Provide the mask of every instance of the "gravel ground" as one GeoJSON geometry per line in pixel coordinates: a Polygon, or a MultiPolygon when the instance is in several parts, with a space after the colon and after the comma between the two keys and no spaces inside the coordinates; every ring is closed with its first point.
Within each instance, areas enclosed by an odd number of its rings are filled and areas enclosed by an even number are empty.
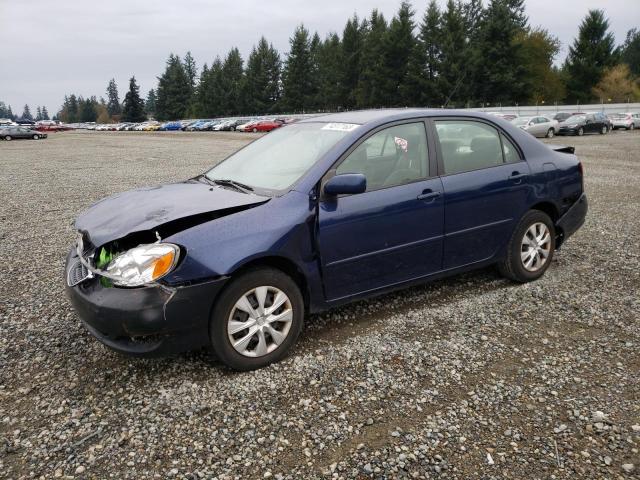
{"type": "Polygon", "coordinates": [[[129,359],[109,351],[85,332],[63,294],[63,258],[74,237],[70,223],[79,211],[101,197],[121,190],[193,176],[247,141],[252,135],[167,133],[69,132],[51,134],[49,140],[0,143],[0,429],[0,477],[5,478],[416,478],[572,478],[640,478],[640,295],[640,132],[553,139],[554,143],[575,145],[585,167],[590,210],[586,225],[562,248],[543,280],[527,285],[512,285],[489,269],[414,288],[311,317],[294,353],[282,363],[251,373],[234,374],[213,363],[204,351],[158,360],[129,359]]]}

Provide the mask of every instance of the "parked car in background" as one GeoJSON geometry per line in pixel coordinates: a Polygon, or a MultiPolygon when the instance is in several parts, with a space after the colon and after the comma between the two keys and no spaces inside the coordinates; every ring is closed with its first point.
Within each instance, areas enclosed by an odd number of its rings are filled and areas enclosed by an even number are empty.
{"type": "Polygon", "coordinates": [[[565,120],[560,126],[557,133],[560,135],[576,135],[581,136],[587,133],[596,133],[605,134],[609,132],[609,119],[602,113],[598,112],[596,113],[589,113],[573,115],[565,120]]]}
{"type": "Polygon", "coordinates": [[[570,147],[549,147],[514,125],[480,113],[462,111],[405,109],[363,111],[317,116],[277,130],[242,148],[200,176],[181,182],[129,191],[99,201],[81,213],[75,222],[77,241],[66,257],[66,290],[73,306],[89,332],[113,350],[134,355],[159,355],[208,345],[226,365],[239,370],[257,369],[284,358],[297,342],[306,314],[461,272],[496,264],[503,275],[519,283],[540,279],[552,263],[554,252],[583,224],[587,211],[582,166],[570,147]]]}
{"type": "Polygon", "coordinates": [[[488,114],[496,116],[504,119],[508,121],[512,121],[514,119],[518,117],[518,115],[514,113],[494,112],[489,112],[488,114]]]}
{"type": "Polygon", "coordinates": [[[284,122],[280,120],[265,120],[256,123],[251,126],[250,130],[253,132],[269,132],[284,125],[284,122]]]}
{"type": "Polygon", "coordinates": [[[260,120],[258,120],[252,119],[254,120],[250,120],[243,124],[238,125],[236,128],[237,131],[246,132],[251,130],[254,124],[258,122],[260,120]]]}
{"type": "Polygon", "coordinates": [[[513,124],[526,131],[536,137],[541,137],[552,138],[558,131],[558,122],[545,116],[533,116],[531,117],[518,117],[512,120],[513,124]]]}
{"type": "Polygon", "coordinates": [[[37,140],[47,138],[47,134],[45,133],[21,126],[11,126],[6,128],[0,129],[0,139],[4,140],[9,141],[16,139],[32,139],[37,140]]]}
{"type": "Polygon", "coordinates": [[[565,121],[574,114],[567,112],[559,112],[554,115],[553,115],[552,119],[557,121],[558,123],[562,123],[565,121]]]}
{"type": "Polygon", "coordinates": [[[618,113],[607,115],[612,124],[612,129],[621,129],[632,130],[636,128],[640,128],[640,113],[626,112],[628,113],[618,113]]]}
{"type": "Polygon", "coordinates": [[[161,125],[159,129],[159,130],[166,131],[174,131],[181,130],[182,128],[182,124],[178,121],[173,121],[171,122],[167,122],[161,125]]]}

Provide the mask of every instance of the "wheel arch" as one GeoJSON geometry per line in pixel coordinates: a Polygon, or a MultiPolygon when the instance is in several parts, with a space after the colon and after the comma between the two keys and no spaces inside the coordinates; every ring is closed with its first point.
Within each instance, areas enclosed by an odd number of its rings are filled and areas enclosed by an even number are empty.
{"type": "Polygon", "coordinates": [[[281,271],[293,279],[298,286],[302,295],[305,307],[305,313],[308,313],[310,304],[310,293],[308,281],[302,270],[296,263],[287,257],[274,255],[269,255],[250,259],[246,262],[236,267],[230,274],[231,278],[235,277],[247,271],[262,267],[274,268],[281,271]]]}
{"type": "Polygon", "coordinates": [[[549,201],[541,201],[532,206],[530,210],[538,210],[543,212],[547,214],[551,219],[556,229],[556,249],[558,249],[562,243],[563,238],[564,236],[562,231],[557,227],[557,223],[560,217],[560,213],[558,208],[553,202],[549,201]]]}

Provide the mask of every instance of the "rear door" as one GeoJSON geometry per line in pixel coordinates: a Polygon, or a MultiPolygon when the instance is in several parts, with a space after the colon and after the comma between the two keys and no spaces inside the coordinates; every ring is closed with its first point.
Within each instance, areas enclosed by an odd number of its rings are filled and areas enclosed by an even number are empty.
{"type": "Polygon", "coordinates": [[[381,128],[353,148],[335,167],[335,174],[360,173],[367,177],[367,189],[364,193],[333,198],[322,198],[319,205],[319,227],[318,238],[326,298],[331,301],[394,285],[439,271],[442,265],[443,237],[443,192],[441,180],[437,177],[434,147],[428,144],[424,121],[413,121],[381,128]]]}
{"type": "Polygon", "coordinates": [[[434,119],[433,128],[438,154],[438,167],[443,183],[445,207],[443,269],[451,269],[492,259],[505,246],[514,227],[526,210],[529,189],[529,167],[512,140],[491,123],[481,120],[462,118],[434,119]]]}

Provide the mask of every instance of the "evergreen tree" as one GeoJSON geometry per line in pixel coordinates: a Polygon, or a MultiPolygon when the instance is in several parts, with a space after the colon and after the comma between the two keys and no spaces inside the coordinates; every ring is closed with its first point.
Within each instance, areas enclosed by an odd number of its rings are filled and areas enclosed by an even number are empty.
{"type": "Polygon", "coordinates": [[[68,100],[66,120],[67,123],[74,123],[78,122],[79,116],[79,105],[78,100],[75,94],[71,94],[68,100]]]}
{"type": "Polygon", "coordinates": [[[213,117],[221,115],[222,108],[222,104],[225,93],[222,88],[222,62],[218,56],[209,69],[205,63],[201,73],[196,95],[196,111],[200,116],[207,117],[213,117]]]}
{"type": "Polygon", "coordinates": [[[184,58],[183,63],[186,75],[187,75],[190,88],[191,93],[195,90],[197,77],[197,68],[195,60],[192,56],[190,51],[188,51],[184,58]]]}
{"type": "Polygon", "coordinates": [[[470,59],[469,40],[467,33],[467,27],[461,6],[453,0],[448,0],[446,7],[442,15],[441,42],[441,61],[437,87],[444,99],[443,105],[454,104],[467,101],[469,97],[469,92],[467,86],[472,75],[469,63],[470,59]]]}
{"type": "Polygon", "coordinates": [[[343,32],[342,41],[342,57],[343,65],[341,78],[342,90],[342,105],[347,109],[351,109],[355,107],[357,103],[356,93],[362,69],[361,60],[364,40],[367,29],[367,23],[360,24],[358,17],[354,14],[352,18],[348,20],[343,32]]]}
{"type": "Polygon", "coordinates": [[[42,109],[42,119],[45,120],[50,120],[50,119],[46,106],[43,106],[42,109]]]}
{"type": "Polygon", "coordinates": [[[79,101],[80,109],[78,121],[83,122],[95,122],[97,119],[97,115],[95,107],[96,102],[94,96],[93,100],[89,98],[80,102],[79,101]]]}
{"type": "Polygon", "coordinates": [[[411,89],[411,85],[407,85],[410,57],[414,53],[416,41],[413,32],[415,25],[413,19],[414,12],[408,2],[403,1],[397,14],[390,23],[384,39],[384,61],[387,74],[384,91],[388,106],[404,106],[415,103],[415,89],[411,89]]]}
{"type": "Polygon", "coordinates": [[[640,30],[633,28],[627,32],[626,41],[622,47],[621,56],[622,61],[628,65],[632,74],[636,76],[640,76],[640,30]]]}
{"type": "Polygon", "coordinates": [[[244,101],[243,94],[245,87],[245,83],[242,58],[238,49],[234,47],[229,52],[222,66],[220,81],[223,94],[221,105],[221,113],[224,115],[232,115],[240,113],[244,111],[244,101]]]}
{"type": "Polygon", "coordinates": [[[341,83],[342,67],[343,64],[341,42],[339,36],[335,33],[330,33],[319,46],[316,54],[317,68],[317,108],[330,111],[334,111],[338,110],[342,107],[341,100],[341,91],[342,87],[341,83]]]}
{"type": "Polygon", "coordinates": [[[441,14],[436,0],[432,0],[427,9],[420,27],[420,40],[425,51],[425,77],[426,81],[423,88],[422,103],[431,106],[438,106],[443,104],[444,100],[442,92],[439,88],[438,77],[441,68],[442,58],[442,33],[440,25],[441,19],[441,14]]]}
{"type": "Polygon", "coordinates": [[[33,120],[32,114],[31,114],[29,106],[26,104],[25,104],[21,118],[27,120],[33,120]]]}
{"type": "Polygon", "coordinates": [[[110,116],[118,116],[121,112],[121,107],[119,99],[118,89],[114,78],[109,81],[107,88],[107,96],[108,100],[107,105],[107,109],[110,116]]]}
{"type": "Polygon", "coordinates": [[[145,112],[148,116],[152,117],[155,116],[156,108],[156,96],[155,91],[153,88],[149,90],[145,103],[145,112]]]}
{"type": "Polygon", "coordinates": [[[319,64],[322,46],[322,42],[317,32],[316,31],[311,39],[310,44],[310,54],[311,64],[309,88],[307,93],[308,101],[307,109],[312,110],[318,110],[322,102],[319,96],[319,64]]]}
{"type": "Polygon", "coordinates": [[[299,112],[303,112],[308,106],[310,102],[308,96],[311,86],[311,77],[312,64],[310,48],[309,34],[306,28],[302,24],[296,28],[293,36],[290,40],[291,47],[287,58],[283,75],[283,102],[286,108],[292,111],[299,112]]]}
{"type": "Polygon", "coordinates": [[[267,112],[273,110],[279,98],[279,87],[281,62],[277,51],[263,36],[258,43],[252,50],[247,62],[246,75],[246,100],[245,111],[249,113],[267,112]]]}
{"type": "Polygon", "coordinates": [[[12,111],[12,109],[10,105],[9,104],[7,114],[7,118],[10,118],[11,120],[15,121],[16,118],[12,111]]]}
{"type": "Polygon", "coordinates": [[[42,119],[42,115],[40,106],[37,106],[36,115],[35,120],[37,121],[41,121],[42,119]]]}
{"type": "Polygon", "coordinates": [[[384,96],[386,73],[385,64],[383,60],[385,49],[384,41],[387,29],[387,23],[382,13],[374,8],[368,21],[364,36],[361,63],[362,67],[356,91],[357,106],[362,108],[377,107],[385,105],[387,100],[384,96]]]}
{"type": "Polygon", "coordinates": [[[145,104],[139,94],[139,87],[136,82],[135,76],[130,78],[129,86],[129,90],[125,96],[122,112],[122,120],[126,122],[141,122],[146,120],[145,109],[145,104]]]}
{"type": "Polygon", "coordinates": [[[515,40],[522,31],[520,15],[511,8],[519,8],[519,1],[511,0],[491,0],[480,25],[479,39],[477,46],[482,56],[482,67],[475,72],[474,82],[477,89],[476,93],[477,99],[484,103],[509,102],[520,102],[526,99],[528,95],[525,82],[526,71],[523,65],[524,60],[521,49],[522,45],[515,40]]]}
{"type": "Polygon", "coordinates": [[[181,119],[185,117],[188,111],[190,100],[190,88],[189,79],[179,56],[170,54],[165,71],[160,78],[156,94],[156,116],[158,120],[172,120],[181,119]]]}
{"type": "Polygon", "coordinates": [[[614,36],[609,30],[609,23],[602,10],[590,10],[580,26],[578,37],[569,49],[569,53],[564,65],[565,70],[568,76],[567,87],[567,100],[571,102],[577,101],[588,102],[593,98],[592,89],[601,79],[606,69],[615,65],[619,56],[614,44],[614,36]]]}

